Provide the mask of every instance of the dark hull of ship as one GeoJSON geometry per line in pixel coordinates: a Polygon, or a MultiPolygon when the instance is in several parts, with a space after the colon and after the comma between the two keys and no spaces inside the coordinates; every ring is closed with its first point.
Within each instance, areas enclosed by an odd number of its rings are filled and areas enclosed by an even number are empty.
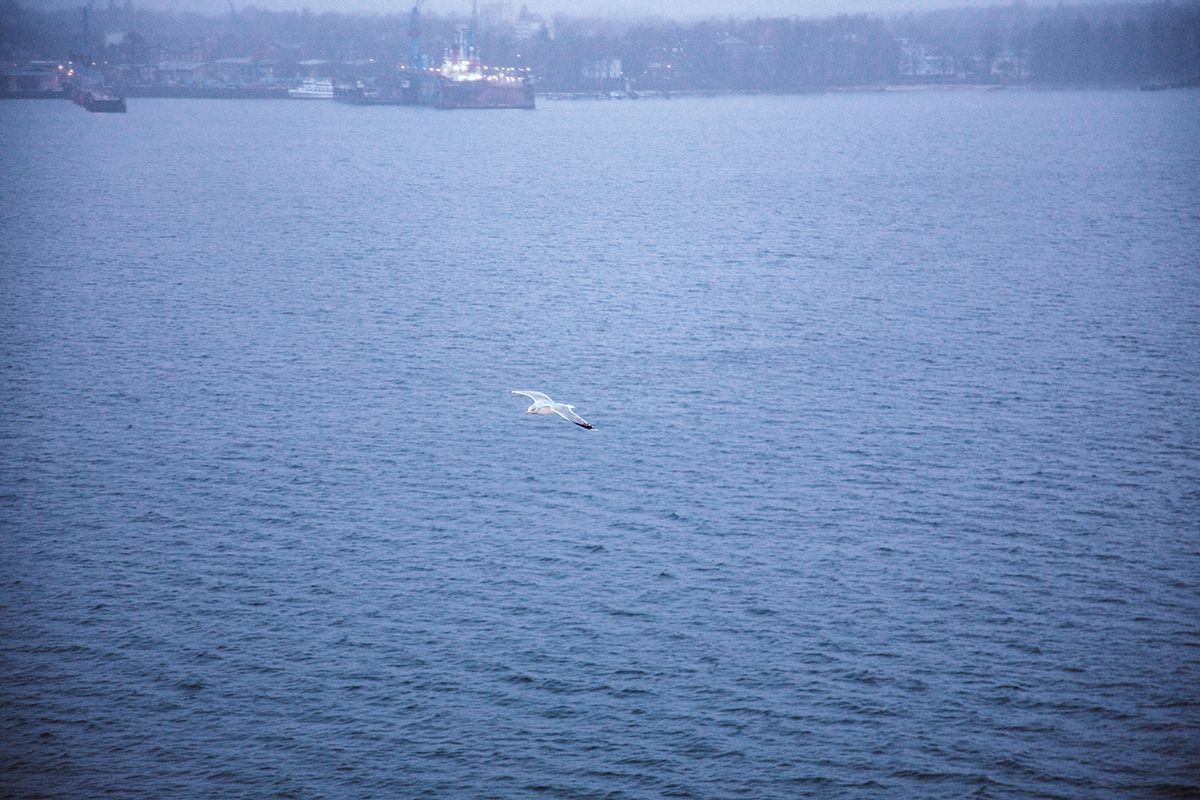
{"type": "Polygon", "coordinates": [[[353,105],[413,105],[432,106],[443,109],[531,109],[535,107],[535,95],[532,81],[502,84],[491,81],[453,81],[437,76],[420,76],[402,80],[390,85],[354,86],[337,86],[334,90],[334,100],[353,105]]]}
{"type": "Polygon", "coordinates": [[[68,85],[67,94],[74,102],[90,112],[101,113],[125,113],[127,110],[124,96],[111,94],[103,90],[75,85],[68,85]]]}
{"type": "Polygon", "coordinates": [[[222,99],[288,99],[287,87],[268,85],[241,85],[219,86],[159,84],[157,85],[124,85],[120,87],[126,97],[151,98],[222,99]]]}
{"type": "Polygon", "coordinates": [[[86,98],[82,104],[89,112],[102,113],[125,113],[127,110],[125,98],[105,95],[93,95],[86,98]]]}
{"type": "Polygon", "coordinates": [[[335,86],[333,100],[352,105],[420,105],[419,92],[414,81],[404,80],[391,85],[359,86],[335,86]]]}
{"type": "Polygon", "coordinates": [[[533,82],[528,80],[510,84],[500,84],[487,80],[471,81],[458,81],[442,80],[440,84],[437,106],[444,109],[476,109],[493,108],[532,109],[536,106],[533,82]]]}

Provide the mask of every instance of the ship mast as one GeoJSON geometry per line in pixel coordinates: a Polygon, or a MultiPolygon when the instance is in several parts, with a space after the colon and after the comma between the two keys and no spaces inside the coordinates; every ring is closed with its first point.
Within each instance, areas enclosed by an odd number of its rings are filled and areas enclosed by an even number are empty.
{"type": "Polygon", "coordinates": [[[476,34],[478,22],[477,13],[477,0],[473,0],[472,5],[472,13],[470,22],[470,26],[468,34],[468,44],[471,57],[473,58],[475,54],[476,34]]]}

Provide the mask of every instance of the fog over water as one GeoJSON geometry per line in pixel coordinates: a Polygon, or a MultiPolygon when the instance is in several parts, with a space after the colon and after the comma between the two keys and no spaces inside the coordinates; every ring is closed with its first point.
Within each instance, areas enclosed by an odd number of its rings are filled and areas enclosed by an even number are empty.
{"type": "Polygon", "coordinates": [[[1200,150],[1200,92],[961,90],[590,101],[539,100],[537,110],[470,112],[291,101],[129,99],[128,114],[92,114],[61,100],[0,102],[0,796],[19,798],[247,797],[1140,798],[1200,795],[1200,150]],[[596,430],[532,415],[514,389],[542,391],[575,408],[596,430]]]}
{"type": "MultiPolygon", "coordinates": [[[[575,17],[591,16],[625,18],[658,17],[683,21],[713,17],[721,18],[788,17],[810,18],[841,14],[890,14],[937,9],[995,6],[994,0],[752,0],[732,4],[726,0],[588,0],[534,0],[526,3],[508,2],[518,12],[524,5],[530,12],[544,15],[563,14],[575,17]]],[[[250,6],[271,11],[298,11],[379,14],[407,14],[415,3],[382,0],[256,0],[251,3],[233,2],[234,10],[250,6]]],[[[133,5],[139,8],[202,14],[206,16],[223,16],[230,12],[229,0],[143,0],[133,5]]],[[[422,10],[443,14],[470,15],[471,0],[432,0],[420,3],[422,10]]],[[[21,5],[27,8],[73,8],[81,4],[67,0],[24,0],[21,5]]]]}

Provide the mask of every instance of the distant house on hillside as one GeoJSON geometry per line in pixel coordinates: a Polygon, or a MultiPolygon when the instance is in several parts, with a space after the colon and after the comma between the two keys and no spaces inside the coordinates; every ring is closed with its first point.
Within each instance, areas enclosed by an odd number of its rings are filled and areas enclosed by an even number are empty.
{"type": "Polygon", "coordinates": [[[554,28],[553,23],[548,21],[541,15],[529,12],[526,7],[522,6],[521,11],[517,19],[513,24],[513,38],[518,41],[526,41],[542,35],[549,39],[554,39],[554,28]]]}
{"type": "Polygon", "coordinates": [[[206,63],[198,61],[162,61],[157,64],[157,82],[162,84],[185,85],[195,85],[203,83],[205,76],[206,63]]]}
{"type": "Polygon", "coordinates": [[[901,57],[898,71],[901,76],[949,76],[957,73],[954,57],[933,55],[927,52],[925,47],[908,39],[900,39],[901,57]]]}
{"type": "Polygon", "coordinates": [[[257,62],[247,56],[242,58],[226,58],[212,62],[209,69],[210,76],[225,84],[245,84],[255,81],[259,76],[259,68],[257,62]]]}
{"type": "Polygon", "coordinates": [[[484,29],[506,31],[510,33],[514,41],[527,41],[543,34],[550,39],[554,39],[554,27],[552,22],[545,19],[542,15],[530,12],[526,6],[522,5],[519,14],[514,14],[512,3],[506,2],[485,4],[479,8],[479,22],[484,29]]]}

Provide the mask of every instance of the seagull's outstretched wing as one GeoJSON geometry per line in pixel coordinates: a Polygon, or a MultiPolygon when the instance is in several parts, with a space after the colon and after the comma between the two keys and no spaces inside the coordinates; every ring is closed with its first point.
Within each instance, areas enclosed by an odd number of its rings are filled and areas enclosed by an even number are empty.
{"type": "Polygon", "coordinates": [[[523,395],[528,397],[536,402],[543,402],[551,405],[554,402],[546,395],[539,392],[530,392],[513,390],[512,393],[523,395]]]}
{"type": "Polygon", "coordinates": [[[573,406],[560,403],[552,403],[551,406],[554,412],[566,419],[582,427],[589,429],[595,429],[591,425],[573,411],[573,406]]]}

